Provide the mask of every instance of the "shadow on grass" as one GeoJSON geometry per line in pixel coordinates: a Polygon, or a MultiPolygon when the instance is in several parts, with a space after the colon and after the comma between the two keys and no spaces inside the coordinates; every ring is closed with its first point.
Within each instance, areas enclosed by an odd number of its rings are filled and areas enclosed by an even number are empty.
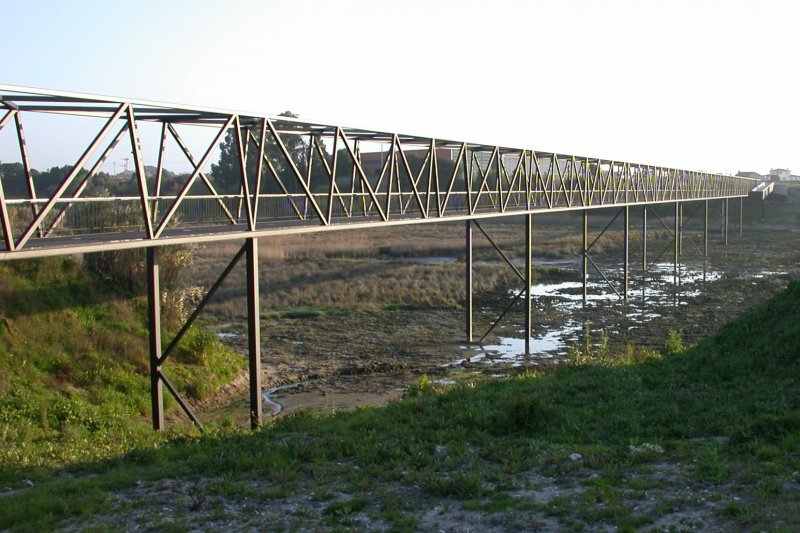
{"type": "Polygon", "coordinates": [[[130,298],[121,295],[118,288],[108,289],[103,281],[96,278],[89,279],[89,274],[83,271],[79,263],[70,257],[52,259],[20,261],[3,267],[13,270],[15,277],[27,280],[27,286],[22,287],[18,284],[9,287],[0,282],[0,296],[3,300],[1,308],[3,314],[9,318],[13,318],[69,309],[79,306],[90,306],[130,298]]]}

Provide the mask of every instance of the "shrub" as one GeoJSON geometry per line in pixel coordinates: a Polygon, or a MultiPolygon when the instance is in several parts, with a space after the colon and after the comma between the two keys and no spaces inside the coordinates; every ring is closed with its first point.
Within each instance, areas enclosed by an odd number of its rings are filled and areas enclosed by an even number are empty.
{"type": "Polygon", "coordinates": [[[672,355],[681,352],[685,350],[682,333],[676,330],[670,329],[667,333],[664,348],[664,355],[672,355]]]}

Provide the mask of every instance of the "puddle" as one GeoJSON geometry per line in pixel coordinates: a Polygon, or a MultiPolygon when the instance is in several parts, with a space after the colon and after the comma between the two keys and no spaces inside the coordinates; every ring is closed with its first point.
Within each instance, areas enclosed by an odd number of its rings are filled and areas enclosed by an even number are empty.
{"type": "MultiPolygon", "coordinates": [[[[531,340],[531,353],[541,358],[551,358],[555,355],[559,355],[566,354],[567,346],[563,339],[567,335],[580,331],[581,328],[577,326],[566,325],[563,327],[549,331],[540,337],[534,336],[531,340]]],[[[518,337],[500,337],[498,344],[489,344],[483,346],[483,351],[488,353],[490,359],[506,359],[524,354],[525,348],[525,339],[518,337]],[[495,354],[498,357],[490,357],[495,354]]],[[[520,361],[514,361],[513,366],[519,366],[520,361]]]]}
{"type": "Polygon", "coordinates": [[[318,380],[310,380],[273,387],[262,391],[262,401],[265,414],[272,416],[276,416],[284,411],[286,406],[280,399],[289,391],[295,390],[318,382],[318,380]]]}
{"type": "Polygon", "coordinates": [[[748,273],[743,276],[752,279],[756,279],[779,278],[787,275],[787,271],[763,271],[759,272],[748,273]]]}
{"type": "MultiPolygon", "coordinates": [[[[531,341],[531,356],[525,356],[524,331],[505,331],[500,328],[495,342],[478,346],[460,347],[461,355],[443,368],[450,368],[467,364],[519,367],[543,360],[560,360],[566,356],[570,346],[581,340],[585,328],[595,333],[601,328],[611,335],[620,333],[619,327],[629,330],[645,327],[649,321],[662,317],[666,308],[688,305],[691,300],[702,296],[704,285],[722,278],[722,272],[704,265],[680,264],[677,277],[672,262],[652,265],[645,276],[631,268],[627,304],[596,271],[590,272],[585,308],[583,302],[583,284],[579,281],[563,281],[551,283],[537,283],[532,286],[535,313],[548,313],[547,308],[555,308],[558,312],[571,317],[584,313],[581,320],[569,319],[557,326],[548,327],[543,331],[535,331],[531,341]],[[609,314],[611,306],[620,306],[621,313],[609,323],[600,321],[594,325],[592,311],[609,314]],[[618,325],[618,320],[632,320],[632,324],[618,325]]],[[[621,294],[623,273],[621,267],[600,267],[615,289],[621,294]]],[[[600,340],[599,332],[592,344],[598,347],[600,340]]],[[[509,291],[509,298],[513,298],[518,291],[509,291]]]]}

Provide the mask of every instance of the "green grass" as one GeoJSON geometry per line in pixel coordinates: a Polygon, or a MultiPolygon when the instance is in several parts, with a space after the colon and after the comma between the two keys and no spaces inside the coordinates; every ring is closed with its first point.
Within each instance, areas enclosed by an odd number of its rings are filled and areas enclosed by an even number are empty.
{"type": "MultiPolygon", "coordinates": [[[[122,455],[139,446],[152,446],[166,441],[168,437],[155,435],[148,429],[149,405],[149,378],[147,334],[144,301],[121,293],[89,273],[70,258],[42,261],[29,261],[0,265],[0,396],[0,486],[10,483],[23,474],[36,479],[39,471],[122,455]]],[[[164,363],[164,372],[189,399],[204,398],[243,369],[242,358],[226,350],[215,335],[192,327],[172,359],[164,363]]],[[[175,403],[168,397],[168,408],[175,409],[175,403]]]]}
{"type": "MultiPolygon", "coordinates": [[[[659,479],[622,483],[630,475],[645,475],[661,463],[686,466],[691,482],[703,487],[726,487],[742,501],[720,504],[714,516],[733,529],[800,528],[800,517],[794,507],[798,489],[783,489],[800,468],[800,282],[794,281],[784,292],[750,310],[708,340],[683,350],[673,334],[663,355],[634,349],[625,355],[588,358],[544,372],[528,372],[508,379],[470,382],[447,388],[422,381],[405,400],[385,406],[322,417],[303,412],[283,419],[257,432],[234,430],[144,439],[98,454],[103,460],[68,464],[94,476],[59,477],[55,470],[28,471],[9,457],[29,444],[19,439],[7,444],[0,479],[36,475],[36,486],[1,499],[0,526],[23,531],[50,529],[64,519],[112,513],[114,504],[107,491],[133,486],[137,480],[180,479],[229,479],[260,484],[262,490],[279,498],[289,493],[316,490],[313,500],[322,506],[322,518],[329,527],[353,526],[361,513],[387,521],[401,531],[418,526],[408,501],[363,497],[377,487],[394,486],[418,491],[421,502],[431,498],[465,502],[465,507],[495,513],[535,509],[544,517],[556,517],[565,528],[592,530],[594,524],[612,524],[625,531],[647,526],[685,501],[661,501],[650,516],[635,510],[627,491],[642,495],[661,486],[659,479]],[[531,470],[566,481],[588,468],[597,474],[580,493],[562,495],[540,505],[508,495],[531,470]],[[763,501],[769,501],[770,515],[753,512],[763,501]],[[569,458],[574,452],[583,456],[577,463],[569,458]]],[[[113,424],[94,434],[93,446],[106,446],[120,438],[113,424]]],[[[35,426],[40,414],[33,405],[13,412],[26,412],[27,423],[35,426]]],[[[63,419],[84,420],[80,412],[63,419]]],[[[313,520],[311,511],[296,520],[313,520]]]]}

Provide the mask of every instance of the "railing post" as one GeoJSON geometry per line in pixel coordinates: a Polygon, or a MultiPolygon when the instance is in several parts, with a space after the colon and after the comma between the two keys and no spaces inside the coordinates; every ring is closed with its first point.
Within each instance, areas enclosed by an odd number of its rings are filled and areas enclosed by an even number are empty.
{"type": "Polygon", "coordinates": [[[151,405],[153,429],[160,432],[164,427],[164,407],[162,382],[160,378],[161,366],[161,353],[162,349],[161,337],[160,299],[159,266],[157,252],[157,248],[151,246],[147,251],[147,277],[149,344],[150,380],[151,388],[151,405]]]}
{"type": "Polygon", "coordinates": [[[261,359],[260,324],[259,279],[258,266],[258,238],[247,238],[246,242],[247,296],[248,331],[249,371],[250,405],[250,423],[252,430],[260,427],[262,420],[261,359]]]}
{"type": "Polygon", "coordinates": [[[526,289],[525,326],[525,354],[530,356],[531,352],[532,311],[532,258],[533,234],[533,214],[526,214],[526,262],[525,267],[526,289]]]}
{"type": "Polygon", "coordinates": [[[465,240],[465,304],[466,334],[467,342],[472,343],[473,341],[473,245],[473,233],[471,220],[467,220],[465,225],[466,229],[465,240]]]}

